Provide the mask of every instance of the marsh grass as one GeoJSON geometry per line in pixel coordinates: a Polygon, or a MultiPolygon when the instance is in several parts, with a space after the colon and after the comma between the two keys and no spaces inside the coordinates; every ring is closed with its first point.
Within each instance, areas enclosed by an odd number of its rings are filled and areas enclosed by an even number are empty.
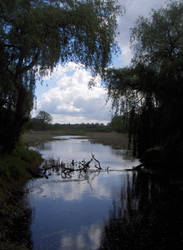
{"type": "Polygon", "coordinates": [[[74,135],[85,136],[94,143],[100,143],[106,145],[110,145],[114,148],[123,148],[127,149],[128,147],[128,135],[115,132],[92,132],[89,130],[84,130],[74,129],[70,130],[68,129],[66,130],[54,130],[34,131],[27,131],[22,137],[24,143],[28,146],[35,146],[50,140],[55,140],[54,136],[70,135],[74,135]]]}
{"type": "Polygon", "coordinates": [[[87,135],[90,140],[94,143],[100,143],[104,145],[109,145],[113,147],[113,148],[120,149],[125,149],[129,148],[128,143],[128,134],[126,133],[108,132],[94,132],[92,133],[88,133],[87,135]]]}
{"type": "Polygon", "coordinates": [[[65,129],[67,130],[44,130],[38,131],[32,130],[28,131],[22,135],[22,139],[25,145],[28,146],[35,146],[50,140],[53,140],[55,136],[70,135],[86,135],[86,133],[84,131],[76,129],[74,130],[69,130],[65,129]]]}

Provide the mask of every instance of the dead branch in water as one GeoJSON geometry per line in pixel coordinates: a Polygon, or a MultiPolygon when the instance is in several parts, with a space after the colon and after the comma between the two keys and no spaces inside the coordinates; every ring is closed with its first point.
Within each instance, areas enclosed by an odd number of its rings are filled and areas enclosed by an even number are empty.
{"type": "Polygon", "coordinates": [[[99,161],[96,159],[94,154],[92,154],[92,158],[96,163],[97,161],[98,167],[95,163],[95,167],[100,170],[102,169],[99,161]]]}
{"type": "Polygon", "coordinates": [[[62,177],[62,179],[70,179],[74,176],[73,175],[74,172],[78,172],[79,176],[80,179],[80,177],[86,179],[88,174],[90,169],[90,172],[96,172],[101,173],[99,172],[104,171],[108,173],[112,171],[122,172],[125,171],[136,171],[143,168],[142,164],[131,168],[123,169],[111,169],[108,167],[103,169],[101,166],[100,161],[96,159],[94,154],[91,154],[91,159],[88,161],[85,160],[79,161],[72,160],[70,163],[65,163],[59,159],[55,160],[56,159],[49,159],[44,161],[44,165],[42,167],[42,174],[40,177],[50,178],[48,177],[54,173],[52,172],[54,172],[62,177]]]}
{"type": "Polygon", "coordinates": [[[102,170],[102,168],[100,162],[96,159],[94,154],[91,154],[92,158],[88,161],[83,160],[81,161],[75,161],[73,160],[69,163],[65,163],[59,160],[59,159],[57,160],[53,159],[45,160],[44,164],[42,168],[43,170],[43,176],[47,178],[48,178],[49,175],[51,175],[51,171],[55,171],[57,174],[62,176],[62,178],[69,178],[73,177],[71,175],[72,172],[77,171],[80,173],[86,173],[89,169],[93,167],[98,171],[102,170]],[[92,161],[95,164],[91,165],[92,161]]]}

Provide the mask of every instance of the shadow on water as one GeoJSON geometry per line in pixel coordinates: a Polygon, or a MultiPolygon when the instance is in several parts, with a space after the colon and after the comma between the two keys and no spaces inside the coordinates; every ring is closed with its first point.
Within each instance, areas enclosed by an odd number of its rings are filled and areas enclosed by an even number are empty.
{"type": "MultiPolygon", "coordinates": [[[[52,157],[53,164],[59,156],[63,158],[63,162],[70,162],[69,169],[69,173],[67,164],[61,169],[56,166],[50,168],[49,163],[45,169],[45,178],[39,178],[28,183],[28,200],[33,214],[30,229],[32,233],[33,250],[42,250],[82,250],[122,250],[126,249],[131,250],[152,250],[179,249],[183,249],[183,202],[183,189],[166,176],[151,175],[140,171],[131,171],[132,166],[138,165],[138,161],[134,159],[123,150],[114,150],[107,146],[96,144],[91,144],[87,139],[70,139],[66,140],[58,140],[53,142],[49,142],[47,146],[39,149],[45,159],[52,157]],[[82,169],[71,171],[73,160],[73,156],[75,156],[75,163],[85,158],[85,167],[90,159],[91,152],[94,152],[101,163],[102,169],[100,170],[93,167],[86,171],[82,169]],[[106,171],[106,166],[110,166],[110,169],[106,171]],[[63,168],[65,174],[63,177],[63,168]]],[[[80,163],[83,164],[84,160],[80,163]]]]}
{"type": "Polygon", "coordinates": [[[30,227],[32,216],[32,212],[24,197],[24,192],[17,190],[14,189],[14,191],[8,192],[8,190],[6,190],[6,199],[0,199],[0,249],[3,250],[31,250],[32,248],[32,244],[30,227]]]}
{"type": "Polygon", "coordinates": [[[110,211],[108,220],[105,225],[99,250],[119,250],[123,249],[134,250],[139,249],[137,250],[157,249],[161,250],[166,249],[183,249],[183,191],[175,185],[172,185],[165,177],[163,178],[143,173],[133,173],[132,178],[128,178],[127,185],[122,187],[120,200],[113,200],[113,207],[110,211]]]}

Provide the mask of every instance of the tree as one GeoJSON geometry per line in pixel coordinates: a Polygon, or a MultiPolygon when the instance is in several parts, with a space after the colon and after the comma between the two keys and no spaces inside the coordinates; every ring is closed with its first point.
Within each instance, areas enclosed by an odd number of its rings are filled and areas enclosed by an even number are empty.
{"type": "Polygon", "coordinates": [[[120,69],[111,69],[106,72],[104,79],[109,91],[109,95],[113,100],[114,106],[118,109],[126,110],[129,114],[129,132],[133,138],[134,148],[134,152],[140,157],[149,149],[155,147],[162,148],[166,156],[166,163],[171,164],[174,160],[183,161],[181,155],[183,148],[183,114],[181,108],[183,105],[183,40],[183,5],[182,1],[170,2],[166,7],[158,10],[152,10],[150,18],[139,17],[134,28],[131,31],[131,41],[134,54],[131,67],[120,69]]]}
{"type": "Polygon", "coordinates": [[[44,111],[40,111],[38,115],[36,116],[36,120],[37,119],[44,123],[50,123],[52,120],[52,118],[50,114],[44,111]]]}
{"type": "Polygon", "coordinates": [[[36,119],[41,125],[42,129],[45,129],[48,124],[52,121],[52,116],[48,113],[44,111],[40,111],[38,115],[37,114],[36,119]]]}
{"type": "Polygon", "coordinates": [[[23,126],[29,118],[33,103],[34,91],[37,78],[38,75],[42,76],[53,70],[57,63],[65,63],[69,61],[74,61],[83,65],[87,68],[90,68],[93,74],[103,74],[105,68],[110,62],[112,52],[116,49],[116,45],[114,41],[116,28],[116,16],[120,12],[115,0],[86,0],[82,1],[52,0],[48,1],[42,0],[13,0],[15,1],[2,0],[0,3],[0,55],[1,55],[0,68],[0,151],[11,151],[15,146],[18,140],[23,126]]]}

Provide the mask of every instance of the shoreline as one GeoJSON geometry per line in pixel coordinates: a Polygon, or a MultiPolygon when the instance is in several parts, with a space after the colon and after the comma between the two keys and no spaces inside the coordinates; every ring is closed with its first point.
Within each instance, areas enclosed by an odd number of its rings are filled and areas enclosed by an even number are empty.
{"type": "Polygon", "coordinates": [[[128,134],[123,134],[115,132],[95,132],[76,130],[56,130],[52,131],[52,130],[39,131],[35,131],[31,130],[23,134],[22,138],[23,142],[27,147],[31,146],[35,146],[48,141],[53,140],[55,136],[76,135],[81,136],[85,136],[90,140],[95,143],[100,143],[104,145],[110,145],[115,148],[120,149],[120,148],[127,149],[128,149],[128,134]]]}
{"type": "Polygon", "coordinates": [[[38,152],[28,149],[29,146],[35,146],[50,140],[54,140],[54,137],[60,135],[70,135],[87,136],[88,139],[94,143],[100,143],[106,145],[110,145],[115,148],[127,148],[128,136],[125,134],[120,134],[113,132],[103,132],[69,131],[30,131],[22,136],[22,142],[12,154],[3,156],[0,157],[0,218],[1,222],[0,229],[0,248],[9,250],[29,249],[31,246],[31,238],[28,232],[29,221],[31,220],[31,212],[25,201],[24,196],[25,192],[24,188],[27,182],[33,178],[39,177],[40,172],[39,167],[43,160],[38,152]],[[17,224],[18,220],[22,222],[17,224]],[[22,235],[22,229],[23,231],[23,238],[22,235]]]}
{"type": "Polygon", "coordinates": [[[14,250],[27,249],[31,249],[31,237],[29,234],[29,226],[31,218],[31,211],[29,207],[26,202],[24,195],[26,191],[24,189],[27,182],[32,179],[35,175],[39,173],[39,166],[43,160],[40,154],[32,150],[27,149],[21,145],[10,155],[5,155],[0,157],[0,222],[0,249],[14,250]]]}

